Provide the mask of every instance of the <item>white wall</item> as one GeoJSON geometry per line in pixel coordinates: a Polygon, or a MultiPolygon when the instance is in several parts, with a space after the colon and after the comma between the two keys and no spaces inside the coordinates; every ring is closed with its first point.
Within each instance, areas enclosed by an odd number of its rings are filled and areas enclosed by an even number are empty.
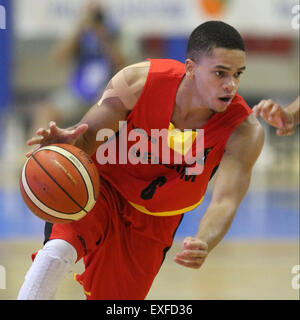
{"type": "MultiPolygon", "coordinates": [[[[174,34],[187,34],[196,26],[206,20],[216,19],[225,21],[235,26],[242,33],[263,34],[283,34],[297,37],[297,31],[292,27],[299,27],[299,11],[298,0],[234,0],[222,1],[225,3],[224,10],[217,16],[208,15],[201,4],[203,0],[110,0],[101,2],[111,16],[121,29],[126,29],[138,35],[158,33],[167,35],[174,34]]],[[[15,8],[15,19],[17,34],[20,38],[53,37],[63,37],[71,30],[78,19],[83,7],[89,0],[18,0],[14,2],[15,8]]]]}

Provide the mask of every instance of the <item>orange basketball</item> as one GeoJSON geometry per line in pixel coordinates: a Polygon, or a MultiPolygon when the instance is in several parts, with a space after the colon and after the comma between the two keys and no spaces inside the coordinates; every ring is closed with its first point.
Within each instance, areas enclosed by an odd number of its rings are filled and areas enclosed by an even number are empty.
{"type": "Polygon", "coordinates": [[[40,148],[27,160],[23,168],[20,180],[20,187],[23,199],[30,210],[41,219],[53,223],[66,223],[79,220],[85,216],[94,206],[99,195],[99,185],[100,187],[99,175],[93,160],[82,150],[72,145],[64,144],[56,144],[40,148]]]}

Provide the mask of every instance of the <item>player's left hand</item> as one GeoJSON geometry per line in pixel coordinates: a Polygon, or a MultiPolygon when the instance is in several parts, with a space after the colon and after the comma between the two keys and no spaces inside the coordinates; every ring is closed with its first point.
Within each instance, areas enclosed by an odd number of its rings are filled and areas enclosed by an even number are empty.
{"type": "Polygon", "coordinates": [[[277,136],[289,136],[294,134],[294,129],[295,125],[294,120],[292,115],[284,110],[281,106],[276,104],[273,100],[269,99],[267,100],[263,100],[253,107],[253,111],[256,116],[260,115],[264,120],[277,129],[277,136]]]}
{"type": "Polygon", "coordinates": [[[205,260],[208,254],[208,247],[207,243],[204,242],[197,238],[193,237],[186,237],[183,242],[183,248],[182,252],[176,254],[174,261],[180,265],[191,268],[195,269],[199,269],[201,267],[205,260]]]}

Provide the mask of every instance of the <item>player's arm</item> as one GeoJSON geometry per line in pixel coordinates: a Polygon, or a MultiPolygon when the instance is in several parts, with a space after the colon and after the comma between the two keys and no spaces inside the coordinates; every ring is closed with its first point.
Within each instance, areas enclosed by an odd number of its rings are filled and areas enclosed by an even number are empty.
{"type": "Polygon", "coordinates": [[[298,96],[291,104],[284,108],[284,111],[289,113],[293,116],[294,124],[297,125],[300,123],[300,97],[298,96]]]}
{"type": "Polygon", "coordinates": [[[184,240],[183,251],[175,256],[175,262],[184,266],[199,269],[207,255],[222,239],[228,230],[236,213],[238,207],[248,190],[251,178],[252,169],[261,151],[264,141],[264,131],[252,113],[233,133],[227,142],[226,149],[219,167],[217,174],[212,196],[212,199],[208,208],[201,220],[195,237],[189,237],[184,240]]]}
{"type": "Polygon", "coordinates": [[[80,122],[72,127],[66,129],[62,129],[56,126],[55,122],[50,122],[48,129],[41,128],[36,131],[37,136],[30,139],[27,143],[28,146],[36,145],[35,149],[27,153],[27,157],[31,155],[35,150],[43,146],[56,143],[63,143],[72,144],[80,148],[89,154],[94,154],[103,141],[97,141],[96,136],[99,130],[104,128],[111,129],[116,133],[119,129],[119,121],[124,121],[134,106],[137,102],[145,84],[149,69],[150,62],[143,62],[138,64],[127,67],[115,75],[108,84],[99,102],[90,109],[83,117],[80,122]]]}

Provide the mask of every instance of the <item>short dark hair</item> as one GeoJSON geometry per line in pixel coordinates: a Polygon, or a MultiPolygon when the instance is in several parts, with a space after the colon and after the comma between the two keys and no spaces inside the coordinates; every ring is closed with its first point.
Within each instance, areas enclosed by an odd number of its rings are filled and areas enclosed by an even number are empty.
{"type": "Polygon", "coordinates": [[[199,57],[204,53],[208,55],[211,54],[212,50],[216,48],[237,49],[245,52],[245,47],[244,42],[241,36],[237,30],[230,25],[221,21],[209,21],[200,25],[194,29],[189,38],[187,48],[187,58],[198,61],[199,57]]]}

